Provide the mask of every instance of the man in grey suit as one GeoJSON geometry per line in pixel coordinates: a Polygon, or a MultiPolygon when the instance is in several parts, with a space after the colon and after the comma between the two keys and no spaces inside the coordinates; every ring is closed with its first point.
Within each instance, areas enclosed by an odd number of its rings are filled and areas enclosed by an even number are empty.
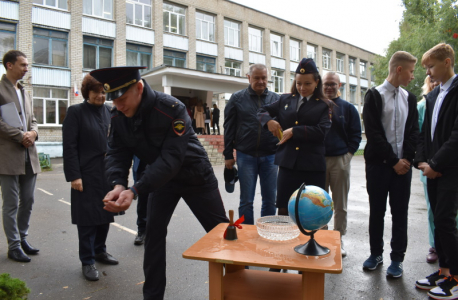
{"type": "Polygon", "coordinates": [[[29,95],[18,81],[23,78],[28,70],[28,62],[25,54],[16,50],[6,52],[3,58],[3,64],[6,70],[0,81],[0,106],[13,102],[16,107],[22,126],[15,127],[9,125],[0,115],[0,180],[3,202],[2,210],[3,224],[8,243],[8,258],[20,262],[28,262],[32,260],[25,254],[37,254],[39,250],[30,245],[26,239],[28,234],[29,222],[34,201],[34,192],[37,174],[41,171],[35,142],[38,138],[38,132],[37,123],[32,111],[32,103],[29,95]]]}

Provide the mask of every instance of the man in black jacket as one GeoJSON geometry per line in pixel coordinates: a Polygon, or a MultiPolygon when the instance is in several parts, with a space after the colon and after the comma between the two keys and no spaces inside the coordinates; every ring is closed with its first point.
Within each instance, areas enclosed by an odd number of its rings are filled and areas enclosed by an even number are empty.
{"type": "Polygon", "coordinates": [[[391,57],[389,65],[389,75],[382,85],[372,88],[366,93],[363,117],[367,142],[364,154],[366,165],[367,190],[369,195],[370,211],[369,228],[371,256],[363,263],[363,268],[367,270],[375,270],[383,261],[383,242],[384,219],[388,194],[392,215],[391,264],[387,270],[387,276],[395,278],[401,277],[403,273],[403,262],[407,245],[408,210],[412,172],[411,167],[414,158],[417,140],[419,132],[418,125],[418,113],[416,107],[417,102],[415,96],[399,86],[407,86],[414,77],[413,73],[417,59],[409,53],[402,51],[398,51],[391,57]]]}
{"type": "Polygon", "coordinates": [[[455,53],[450,45],[442,43],[437,45],[425,53],[422,58],[422,64],[426,69],[426,74],[430,76],[432,80],[442,83],[426,96],[426,107],[425,116],[415,158],[415,166],[422,170],[427,179],[427,190],[434,217],[435,233],[434,238],[435,246],[439,259],[439,270],[425,278],[416,282],[418,288],[430,290],[427,295],[435,299],[458,299],[458,233],[456,221],[458,206],[458,101],[458,77],[454,72],[454,65],[455,53]]]}
{"type": "Polygon", "coordinates": [[[255,194],[257,178],[259,174],[262,200],[261,216],[275,215],[276,211],[275,203],[277,180],[277,167],[274,163],[277,139],[266,129],[262,127],[257,118],[257,110],[263,106],[270,104],[278,100],[280,96],[267,90],[268,74],[266,66],[262,64],[255,64],[250,66],[247,76],[250,84],[247,88],[234,93],[225,107],[224,134],[225,148],[224,152],[226,168],[232,169],[235,163],[233,151],[237,149],[237,162],[241,193],[239,209],[239,217],[244,216],[246,224],[254,224],[253,202],[255,194]]]}
{"type": "Polygon", "coordinates": [[[107,100],[112,100],[115,107],[111,112],[111,126],[109,131],[108,148],[106,159],[106,176],[113,189],[104,197],[105,209],[112,212],[118,212],[128,209],[134,199],[140,194],[149,194],[145,244],[144,267],[145,279],[143,290],[144,300],[163,300],[166,283],[166,244],[167,228],[177,203],[182,197],[207,232],[222,222],[228,222],[218,188],[218,183],[207,155],[191,127],[191,120],[183,103],[171,96],[152,90],[147,83],[140,78],[139,70],[146,67],[116,67],[91,71],[91,75],[104,84],[107,100]],[[135,184],[128,188],[128,176],[134,154],[147,165],[141,177],[135,184]]]}

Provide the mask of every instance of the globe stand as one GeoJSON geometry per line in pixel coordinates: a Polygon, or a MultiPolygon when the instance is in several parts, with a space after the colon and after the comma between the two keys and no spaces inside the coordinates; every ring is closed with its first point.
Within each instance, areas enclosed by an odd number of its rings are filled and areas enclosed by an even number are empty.
{"type": "Polygon", "coordinates": [[[301,245],[296,246],[294,249],[297,253],[304,255],[313,256],[322,256],[327,254],[331,251],[329,248],[319,245],[314,238],[314,234],[318,231],[315,230],[308,232],[304,229],[301,223],[299,216],[299,202],[302,191],[305,189],[306,185],[304,182],[299,189],[296,197],[295,208],[295,214],[296,222],[300,231],[305,235],[310,236],[310,240],[306,243],[301,245]]]}

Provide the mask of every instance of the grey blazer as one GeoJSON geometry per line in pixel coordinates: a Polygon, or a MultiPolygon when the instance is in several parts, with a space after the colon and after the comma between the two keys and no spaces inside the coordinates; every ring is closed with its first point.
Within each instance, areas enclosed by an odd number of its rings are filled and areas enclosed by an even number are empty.
{"type": "MultiPolygon", "coordinates": [[[[5,175],[25,175],[25,164],[26,152],[28,149],[31,165],[35,174],[40,172],[41,170],[36,147],[35,144],[26,149],[22,144],[23,135],[24,133],[22,128],[11,127],[6,123],[0,115],[0,174],[5,175]]],[[[19,101],[14,85],[3,75],[0,81],[0,106],[10,102],[14,102],[19,113],[23,113],[19,101]]],[[[27,131],[34,131],[38,133],[37,123],[32,110],[32,102],[28,93],[24,91],[23,87],[19,84],[24,100],[24,107],[27,124],[27,131]]]]}

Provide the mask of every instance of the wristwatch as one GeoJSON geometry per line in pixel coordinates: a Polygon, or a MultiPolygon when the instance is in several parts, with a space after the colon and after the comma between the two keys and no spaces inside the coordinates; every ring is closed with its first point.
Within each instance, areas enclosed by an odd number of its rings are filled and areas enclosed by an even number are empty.
{"type": "Polygon", "coordinates": [[[138,196],[138,194],[136,190],[132,185],[129,189],[133,192],[134,195],[133,200],[137,200],[138,196]]]}

